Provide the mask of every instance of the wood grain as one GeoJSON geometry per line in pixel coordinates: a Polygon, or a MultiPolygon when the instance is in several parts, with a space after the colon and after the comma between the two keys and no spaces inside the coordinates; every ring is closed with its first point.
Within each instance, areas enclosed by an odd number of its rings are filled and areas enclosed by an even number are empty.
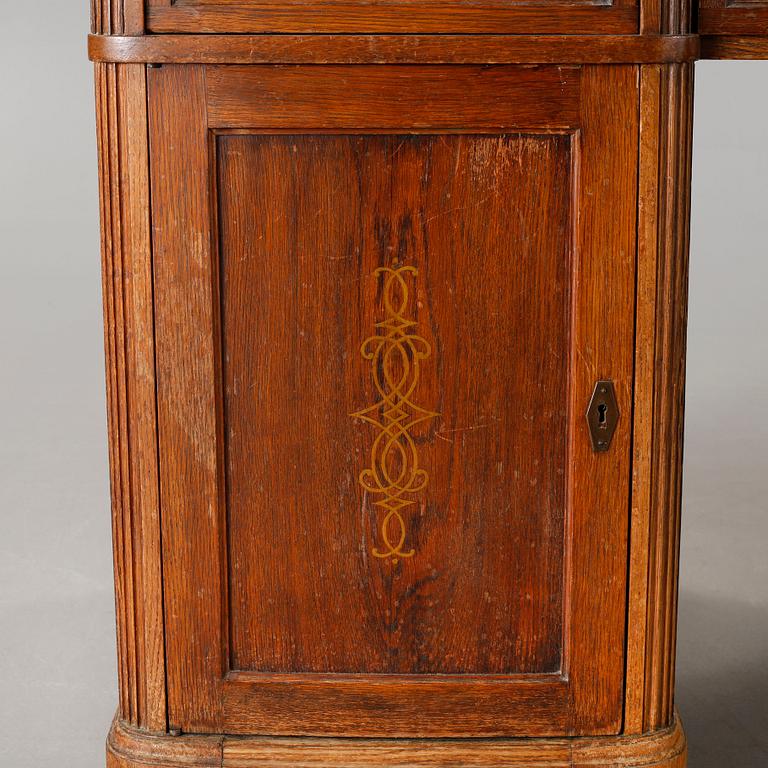
{"type": "Polygon", "coordinates": [[[701,0],[698,11],[698,30],[701,35],[760,36],[768,36],[768,3],[763,0],[740,2],[736,3],[725,0],[701,0]]]}
{"type": "MultiPolygon", "coordinates": [[[[109,765],[426,765],[449,764],[683,767],[686,747],[673,708],[687,281],[692,67],[699,50],[687,0],[649,0],[608,5],[396,4],[147,1],[148,29],[194,34],[147,35],[142,0],[92,0],[91,55],[96,67],[110,455],[121,719],[110,737],[109,765]],[[418,265],[414,316],[433,350],[417,392],[441,417],[414,433],[431,485],[407,525],[416,554],[386,571],[371,556],[378,517],[356,481],[372,436],[348,415],[374,396],[358,345],[383,313],[381,281],[370,274],[390,258],[418,265]],[[622,416],[610,455],[592,455],[582,412],[597,377],[615,380],[622,416]],[[229,735],[161,739],[139,735],[131,726],[159,733],[171,728],[229,735]],[[625,738],[508,741],[502,737],[617,733],[625,738]],[[497,736],[493,741],[419,741],[427,736],[497,736]],[[533,372],[532,361],[545,346],[552,358],[533,372]],[[345,736],[340,740],[291,739],[296,734],[345,736]],[[349,737],[410,736],[401,742],[349,737]],[[142,62],[186,64],[146,70],[142,62]],[[212,34],[287,30],[295,34],[212,34]],[[283,739],[233,737],[282,733],[283,739]],[[346,34],[385,31],[441,34],[346,34]]],[[[699,19],[705,58],[768,57],[766,4],[704,0],[699,19]]]]}
{"type": "Polygon", "coordinates": [[[254,768],[265,765],[281,768],[378,768],[383,765],[399,768],[430,768],[471,765],[481,768],[495,768],[500,765],[512,768],[606,768],[617,766],[624,768],[685,768],[687,752],[685,737],[678,717],[672,727],[641,736],[628,736],[569,739],[471,740],[400,740],[320,739],[287,739],[185,736],[172,738],[152,737],[114,721],[106,747],[109,768],[145,768],[149,766],[203,768],[254,768]]]}
{"type": "Polygon", "coordinates": [[[575,424],[570,433],[571,447],[570,502],[573,511],[568,532],[570,546],[565,565],[571,578],[569,639],[571,649],[568,673],[572,682],[574,733],[616,733],[621,725],[617,702],[623,698],[623,679],[626,595],[626,562],[629,500],[624,490],[629,480],[629,462],[633,355],[630,340],[633,335],[636,227],[638,123],[638,73],[636,67],[584,67],[583,84],[579,198],[574,202],[579,212],[574,287],[574,312],[572,356],[571,409],[575,424]],[[591,449],[584,406],[589,400],[596,380],[613,380],[621,415],[610,453],[594,453],[591,449]],[[582,622],[582,616],[599,614],[602,619],[582,622]],[[602,720],[595,715],[598,710],[606,713],[602,720]],[[590,571],[593,575],[585,581],[582,576],[590,571]]]}
{"type": "Polygon", "coordinates": [[[144,33],[144,0],[91,0],[91,33],[99,35],[140,35],[144,33]]]}
{"type": "Polygon", "coordinates": [[[580,70],[574,67],[538,67],[362,66],[313,65],[307,66],[206,66],[207,111],[209,127],[220,128],[340,129],[407,129],[478,130],[535,126],[539,129],[560,130],[578,125],[578,98],[580,70]]]}
{"type": "Polygon", "coordinates": [[[122,62],[237,64],[332,64],[385,63],[416,64],[512,64],[516,63],[551,64],[590,64],[675,62],[695,59],[698,55],[698,37],[694,35],[550,35],[546,36],[441,34],[437,35],[196,35],[177,34],[136,37],[92,35],[87,42],[91,60],[122,62]]]}
{"type": "Polygon", "coordinates": [[[685,35],[695,29],[694,20],[694,3],[690,0],[640,0],[640,35],[656,34],[667,35],[685,35]]]}
{"type": "Polygon", "coordinates": [[[674,713],[673,693],[676,643],[680,518],[681,506],[687,312],[693,74],[692,66],[678,65],[669,68],[663,84],[666,112],[662,140],[666,143],[660,175],[662,212],[660,249],[657,277],[657,313],[655,342],[654,425],[649,561],[649,618],[646,666],[645,731],[670,724],[674,713]]]}
{"type": "Polygon", "coordinates": [[[366,33],[398,33],[581,34],[635,34],[638,30],[638,9],[634,0],[609,4],[560,2],[516,4],[487,0],[481,2],[426,0],[419,2],[384,2],[368,3],[339,0],[332,2],[316,0],[299,4],[281,1],[267,2],[173,4],[169,7],[152,5],[147,8],[146,28],[152,33],[366,33]]]}
{"type": "Polygon", "coordinates": [[[161,477],[162,530],[169,723],[172,728],[183,722],[186,730],[214,730],[221,720],[218,682],[225,671],[226,624],[225,573],[219,569],[225,539],[218,447],[217,372],[213,305],[210,296],[214,277],[210,237],[209,168],[203,69],[195,67],[171,67],[149,71],[149,136],[153,151],[151,161],[156,329],[159,454],[161,477]],[[166,87],[156,87],[159,79],[166,87]]]}
{"type": "Polygon", "coordinates": [[[627,662],[624,729],[629,733],[642,733],[644,721],[645,673],[647,619],[648,559],[651,482],[651,460],[653,433],[653,417],[652,408],[655,354],[656,284],[660,231],[659,168],[662,145],[660,111],[661,106],[662,72],[660,67],[643,67],[641,71],[640,92],[640,131],[638,225],[638,246],[633,423],[632,492],[629,566],[628,620],[627,627],[627,662]]]}
{"type": "MultiPolygon", "coordinates": [[[[233,294],[224,289],[225,304],[234,301],[234,312],[224,313],[224,343],[220,346],[223,361],[238,343],[246,353],[259,338],[260,324],[248,325],[248,318],[282,318],[282,327],[276,327],[271,319],[266,326],[278,350],[287,344],[286,364],[259,340],[254,348],[279,378],[262,381],[260,389],[280,393],[273,387],[289,387],[277,402],[285,413],[293,390],[311,406],[307,411],[321,410],[304,431],[305,438],[325,419],[340,433],[336,445],[360,454],[360,438],[349,432],[349,414],[359,404],[329,411],[339,397],[336,393],[320,402],[312,399],[314,387],[322,392],[329,374],[321,372],[320,385],[308,378],[311,367],[324,366],[322,372],[339,365],[338,352],[329,339],[311,342],[324,316],[347,317],[343,314],[348,281],[343,262],[337,265],[326,264],[330,259],[313,259],[313,243],[323,251],[342,243],[345,251],[354,254],[356,216],[378,216],[375,234],[360,241],[376,256],[371,265],[377,264],[388,247],[404,249],[403,253],[418,255],[424,251],[423,230],[403,228],[405,214],[429,203],[430,209],[442,210],[429,201],[434,193],[423,180],[426,167],[418,154],[434,154],[432,171],[452,185],[459,196],[478,193],[493,180],[479,178],[463,188],[468,182],[450,181],[451,176],[440,169],[451,157],[437,142],[413,136],[404,143],[404,131],[439,132],[448,110],[442,105],[456,102],[456,84],[445,84],[442,76],[424,81],[433,85],[432,90],[422,85],[435,125],[422,113],[412,114],[405,108],[397,130],[390,130],[398,139],[382,139],[387,130],[371,129],[376,136],[365,140],[365,148],[379,164],[371,166],[363,151],[350,155],[349,139],[298,139],[316,129],[294,127],[300,118],[308,125],[333,123],[354,134],[369,124],[371,112],[382,112],[382,119],[395,123],[394,116],[382,110],[380,93],[395,93],[394,84],[407,74],[402,67],[391,70],[392,83],[383,82],[388,68],[377,68],[372,76],[378,90],[373,92],[368,110],[363,109],[363,97],[349,98],[351,91],[341,89],[334,100],[319,86],[319,95],[306,85],[336,76],[340,84],[344,73],[313,67],[312,72],[298,72],[294,67],[286,80],[286,68],[258,68],[222,74],[219,67],[203,71],[184,67],[166,67],[150,72],[151,144],[158,149],[157,162],[153,163],[153,196],[162,210],[155,224],[161,472],[169,472],[163,511],[169,658],[169,704],[172,724],[199,731],[382,735],[439,735],[584,733],[619,731],[622,705],[624,611],[629,480],[629,417],[620,422],[612,452],[598,457],[591,450],[584,413],[595,379],[610,378],[615,381],[622,412],[629,414],[629,394],[631,390],[637,127],[637,73],[635,67],[587,68],[588,86],[581,85],[578,112],[580,113],[579,144],[569,160],[571,173],[580,173],[569,203],[579,211],[577,228],[573,216],[563,218],[565,175],[554,171],[553,162],[565,162],[562,146],[551,156],[543,147],[557,147],[561,140],[548,134],[551,125],[539,126],[530,117],[532,100],[541,101],[540,90],[515,90],[515,78],[529,84],[532,70],[530,68],[503,68],[495,73],[495,84],[519,96],[515,102],[520,118],[510,112],[503,91],[497,108],[506,122],[528,122],[525,141],[505,147],[502,141],[500,160],[513,146],[531,168],[538,168],[534,176],[541,183],[542,177],[552,173],[552,200],[560,200],[555,209],[537,208],[541,213],[529,216],[531,232],[548,232],[556,253],[564,227],[579,258],[570,262],[571,295],[573,296],[568,357],[570,374],[567,430],[570,457],[567,504],[568,523],[564,526],[569,544],[560,561],[565,563],[565,681],[557,673],[534,680],[522,676],[496,681],[478,674],[460,679],[422,679],[417,675],[409,686],[407,680],[379,680],[372,678],[370,669],[400,669],[392,656],[395,647],[404,646],[404,670],[439,669],[439,664],[456,664],[440,654],[445,650],[459,659],[475,643],[443,646],[419,633],[419,623],[409,624],[402,616],[428,616],[426,599],[433,593],[439,597],[441,588],[427,580],[412,580],[408,601],[396,617],[402,626],[391,624],[395,615],[378,612],[379,627],[398,639],[380,647],[388,649],[385,655],[373,655],[367,672],[366,667],[356,669],[353,681],[326,671],[306,674],[304,678],[295,671],[282,678],[277,674],[242,671],[224,677],[232,647],[228,637],[230,629],[235,633],[246,630],[235,653],[244,654],[241,661],[261,663],[266,652],[274,654],[266,636],[254,645],[254,637],[266,630],[249,618],[251,608],[240,608],[240,618],[227,616],[225,547],[222,474],[226,470],[237,485],[235,494],[248,490],[249,463],[262,447],[247,440],[229,456],[223,449],[222,434],[228,434],[226,427],[215,422],[224,416],[217,398],[216,306],[218,299],[218,279],[207,254],[211,242],[211,210],[228,230],[221,277],[225,282],[234,275],[233,294]],[[226,152],[233,175],[222,179],[218,173],[220,205],[211,209],[203,179],[214,168],[214,145],[206,132],[203,79],[210,91],[224,93],[225,74],[234,89],[227,91],[226,109],[236,116],[236,133],[248,132],[244,126],[271,123],[270,131],[297,134],[292,145],[287,139],[271,139],[272,152],[252,154],[264,138],[226,137],[226,152]],[[248,278],[243,270],[256,268],[237,264],[238,250],[247,244],[247,251],[242,252],[242,257],[258,252],[264,218],[255,217],[255,223],[245,221],[255,211],[264,209],[267,198],[281,200],[280,210],[323,210],[326,216],[306,218],[310,226],[295,225],[286,256],[276,261],[272,249],[264,254],[262,270],[248,278]],[[267,186],[248,174],[278,161],[292,168],[312,168],[315,187],[297,184],[293,187],[267,186]],[[361,201],[371,205],[374,213],[355,214],[361,204],[360,191],[339,207],[333,203],[351,184],[343,175],[332,184],[329,175],[352,165],[351,157],[372,177],[361,201]],[[309,166],[296,165],[300,160],[293,147],[335,147],[331,155],[321,155],[309,166]],[[290,96],[297,109],[289,113],[272,105],[290,96]],[[294,287],[281,298],[279,277],[294,287]],[[171,125],[166,116],[183,111],[186,119],[176,118],[171,125]],[[400,143],[404,159],[395,159],[393,147],[400,143]],[[276,307],[264,316],[266,296],[276,307]],[[227,322],[239,323],[232,334],[226,331],[227,322]],[[180,203],[175,192],[177,183],[184,190],[180,203]],[[297,249],[310,255],[296,262],[297,249]],[[348,232],[328,239],[326,232],[348,232]],[[451,711],[462,711],[462,719],[450,716],[451,711]],[[274,275],[264,275],[264,266],[270,266],[274,275]],[[251,659],[246,658],[250,648],[258,651],[251,659]],[[250,197],[262,185],[261,197],[250,197]],[[306,324],[305,337],[295,335],[306,324]],[[229,626],[233,617],[243,626],[229,626]],[[389,667],[376,667],[384,658],[389,667]],[[407,200],[392,207],[392,200],[407,200]],[[290,263],[296,273],[285,272],[290,263]],[[227,248],[236,249],[226,258],[227,248]],[[406,687],[409,695],[398,695],[406,687]]],[[[465,356],[479,355],[478,365],[496,365],[491,352],[495,345],[505,349],[504,331],[520,335],[531,343],[539,343],[514,318],[519,310],[511,297],[498,296],[495,306],[490,297],[495,294],[481,291],[486,284],[489,291],[520,277],[498,270],[506,268],[500,255],[494,260],[500,263],[473,285],[468,279],[460,279],[454,264],[470,257],[474,247],[493,252],[495,239],[504,237],[501,227],[471,218],[481,213],[491,222],[501,215],[492,208],[473,212],[473,199],[460,201],[452,216],[464,239],[453,241],[450,230],[427,227],[426,235],[432,238],[430,261],[425,264],[424,296],[416,289],[436,349],[455,350],[446,362],[461,363],[465,356]],[[472,325],[472,314],[463,313],[457,301],[476,307],[480,319],[499,309],[513,316],[493,321],[500,328],[488,328],[483,342],[480,325],[472,325]],[[476,352],[464,342],[457,318],[471,325],[476,352]],[[429,307],[429,291],[446,307],[429,307]],[[448,287],[455,295],[442,294],[448,287]],[[457,336],[449,342],[445,334],[457,336]]],[[[307,517],[301,517],[294,500],[282,495],[303,478],[295,477],[289,487],[290,466],[283,471],[275,462],[290,460],[286,450],[295,451],[291,464],[310,468],[311,449],[326,457],[312,469],[305,480],[321,494],[319,466],[336,473],[334,456],[322,440],[313,440],[310,448],[289,437],[285,445],[276,444],[282,452],[268,458],[274,477],[284,478],[281,489],[271,485],[271,492],[288,503],[288,518],[294,529],[288,551],[284,546],[268,554],[276,564],[274,572],[262,571],[260,591],[269,595],[264,577],[277,578],[282,600],[289,584],[301,584],[301,594],[317,599],[322,594],[308,577],[311,573],[315,581],[337,568],[332,559],[306,571],[300,543],[307,517]]],[[[311,622],[291,612],[280,618],[298,630],[302,651],[298,655],[292,647],[275,668],[283,669],[294,663],[304,669],[323,669],[336,643],[323,644],[316,627],[315,651],[302,639],[309,636],[311,622]]],[[[482,403],[483,388],[490,387],[493,377],[456,382],[471,389],[444,390],[448,369],[437,367],[425,376],[427,393],[458,409],[462,398],[482,403]],[[452,391],[452,401],[439,393],[452,391]]],[[[437,488],[453,489],[443,503],[450,511],[453,504],[474,504],[467,495],[478,491],[454,485],[452,465],[457,459],[437,460],[442,454],[434,453],[434,476],[438,479],[437,488]]],[[[518,662],[527,658],[532,669],[553,668],[552,634],[557,635],[556,625],[550,624],[550,637],[535,640],[528,651],[520,646],[518,662]]],[[[229,522],[247,540],[229,553],[232,564],[257,570],[263,566],[247,562],[258,525],[249,532],[248,516],[241,516],[246,528],[239,525],[236,514],[229,522]]],[[[476,138],[444,138],[453,147],[474,145],[477,157],[471,162],[482,164],[494,139],[478,135],[473,122],[452,129],[476,138]]],[[[558,70],[557,84],[539,109],[560,113],[578,72],[558,70]]],[[[478,487],[490,486],[493,467],[482,466],[481,453],[473,453],[473,434],[462,435],[460,443],[454,437],[454,449],[471,446],[467,455],[477,466],[478,487]]],[[[535,285],[545,282],[552,292],[540,321],[549,316],[554,324],[563,311],[555,281],[542,272],[535,285]]],[[[443,546],[462,546],[469,533],[482,538],[484,521],[479,517],[456,518],[463,536],[443,546]]],[[[356,342],[345,336],[339,341],[349,356],[356,356],[364,323],[332,321],[347,334],[355,329],[356,342]]],[[[534,638],[536,622],[528,623],[536,612],[515,613],[519,638],[524,643],[534,638]]],[[[355,275],[355,290],[363,290],[351,305],[380,306],[370,299],[363,303],[362,298],[375,296],[376,285],[365,281],[363,274],[355,275]]],[[[526,400],[525,390],[514,393],[514,381],[520,378],[512,365],[509,382],[488,391],[498,397],[521,396],[526,400]]],[[[501,656],[459,660],[473,669],[501,669],[501,656]]],[[[342,551],[346,541],[353,541],[349,530],[323,512],[328,531],[336,530],[342,551]]],[[[438,546],[429,543],[431,517],[414,529],[422,536],[426,552],[433,558],[438,546]]],[[[347,79],[362,94],[368,93],[363,72],[351,67],[347,79]]],[[[451,429],[479,424],[480,413],[466,412],[451,429]]],[[[213,101],[208,111],[219,130],[227,112],[213,101]]],[[[278,431],[295,430],[282,415],[275,423],[262,423],[264,434],[283,424],[278,431]]],[[[239,426],[245,433],[253,431],[248,422],[265,417],[246,410],[239,426]]],[[[467,67],[465,72],[454,71],[455,82],[475,81],[477,71],[467,67]]],[[[501,120],[494,115],[470,114],[482,127],[501,120]]],[[[506,168],[518,184],[527,184],[511,159],[506,168]]],[[[456,584],[472,585],[466,595],[476,594],[471,571],[456,584]]],[[[544,547],[557,559],[557,538],[550,538],[544,547]]],[[[251,578],[244,581],[240,593],[251,600],[251,578]]],[[[314,522],[310,530],[326,541],[325,528],[314,522]]],[[[275,520],[285,519],[286,504],[277,504],[275,520]]],[[[269,238],[284,230],[285,223],[271,225],[269,238]]],[[[557,334],[549,333],[547,344],[555,344],[553,359],[557,357],[557,334]]],[[[247,377],[249,365],[238,364],[235,374],[247,377]]],[[[553,583],[549,566],[539,573],[549,574],[539,587],[553,583]]],[[[422,70],[414,67],[412,80],[418,87],[422,70]]],[[[553,471],[557,469],[556,450],[547,460],[553,471]]],[[[247,496],[242,508],[254,514],[251,500],[247,496]]],[[[231,398],[235,382],[223,376],[231,398]]],[[[548,252],[543,241],[537,247],[541,259],[548,252]]],[[[551,74],[534,69],[541,82],[551,74]]],[[[481,545],[494,557],[490,539],[481,545]]],[[[529,443],[533,459],[541,447],[529,443]]],[[[348,659],[335,669],[351,668],[348,659]]],[[[543,293],[543,288],[531,288],[531,295],[543,293]]],[[[425,452],[438,440],[425,441],[425,452]]],[[[521,574],[535,574],[526,564],[521,574]]],[[[344,626],[354,636],[354,622],[344,626]]],[[[514,238],[517,225],[507,222],[514,238]]],[[[452,636],[442,629],[443,643],[452,636]]],[[[521,544],[529,534],[520,529],[521,544]]],[[[346,463],[340,464],[347,476],[350,470],[346,463]]],[[[275,537],[268,534],[264,543],[270,544],[275,537]]],[[[272,241],[281,244],[282,234],[272,241]]],[[[371,580],[371,589],[376,589],[376,580],[371,580]]],[[[553,268],[537,265],[536,270],[553,268]]]]}
{"type": "Polygon", "coordinates": [[[227,465],[232,669],[275,672],[557,673],[561,666],[569,328],[570,324],[571,136],[380,135],[368,136],[223,135],[218,138],[219,230],[227,465]],[[358,482],[379,432],[350,413],[380,400],[360,346],[388,316],[382,304],[383,277],[375,271],[396,264],[419,270],[405,277],[413,298],[404,312],[433,351],[423,364],[409,403],[440,413],[409,431],[430,483],[404,510],[407,549],[417,553],[393,566],[373,553],[384,547],[379,530],[384,511],[358,482]]]}
{"type": "Polygon", "coordinates": [[[556,675],[501,677],[474,675],[447,676],[439,675],[368,675],[312,674],[272,675],[237,672],[229,675],[223,687],[225,733],[246,735],[260,733],[265,735],[386,738],[457,738],[560,735],[569,731],[568,682],[556,675]]]}
{"type": "Polygon", "coordinates": [[[701,59],[752,60],[763,60],[768,59],[768,31],[765,36],[740,36],[720,35],[702,36],[701,41],[701,59]]]}
{"type": "Polygon", "coordinates": [[[674,714],[673,703],[681,484],[687,290],[692,104],[692,72],[688,66],[648,67],[642,73],[640,184],[640,211],[633,451],[633,486],[628,637],[626,730],[635,734],[669,725],[674,714]]]}
{"type": "Polygon", "coordinates": [[[97,120],[100,160],[103,283],[116,602],[120,682],[120,713],[127,722],[154,731],[166,730],[162,600],[155,396],[152,264],[148,209],[149,193],[145,68],[139,65],[96,65],[97,120]]]}

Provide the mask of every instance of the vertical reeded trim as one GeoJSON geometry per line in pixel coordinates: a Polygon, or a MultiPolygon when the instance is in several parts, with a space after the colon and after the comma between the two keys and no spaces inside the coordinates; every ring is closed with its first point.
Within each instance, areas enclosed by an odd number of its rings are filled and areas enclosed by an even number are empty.
{"type": "Polygon", "coordinates": [[[90,0],[91,12],[91,33],[101,35],[124,35],[131,36],[144,34],[145,29],[144,18],[144,0],[90,0]]]}
{"type": "Polygon", "coordinates": [[[657,266],[657,321],[656,325],[652,471],[649,556],[649,600],[646,661],[645,705],[645,730],[663,727],[672,722],[676,639],[680,518],[681,506],[687,315],[690,185],[692,135],[693,64],[666,67],[662,81],[663,118],[662,131],[662,161],[660,169],[659,262],[657,266]]]}
{"type": "Polygon", "coordinates": [[[102,265],[110,468],[120,704],[120,716],[132,725],[158,732],[166,730],[165,679],[158,487],[152,267],[149,212],[148,156],[145,66],[97,64],[95,68],[100,187],[102,265]]]}
{"type": "Polygon", "coordinates": [[[676,629],[686,343],[693,69],[691,64],[643,66],[641,73],[640,215],[638,233],[638,270],[633,452],[633,482],[625,730],[632,734],[667,726],[672,722],[676,629]]]}
{"type": "Polygon", "coordinates": [[[640,33],[650,35],[676,35],[689,34],[692,28],[693,5],[690,0],[641,0],[640,7],[640,33]]]}

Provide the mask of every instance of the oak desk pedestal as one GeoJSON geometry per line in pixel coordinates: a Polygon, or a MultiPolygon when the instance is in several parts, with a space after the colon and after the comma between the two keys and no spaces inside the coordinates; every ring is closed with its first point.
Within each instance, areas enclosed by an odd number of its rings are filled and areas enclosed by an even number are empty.
{"type": "MultiPolygon", "coordinates": [[[[692,66],[701,48],[686,7],[634,0],[538,2],[270,0],[95,0],[90,52],[96,63],[106,341],[121,705],[108,741],[109,766],[367,766],[685,766],[685,741],[673,703],[686,305],[692,66]]],[[[706,55],[759,55],[765,30],[727,8],[701,4],[706,55]]]]}

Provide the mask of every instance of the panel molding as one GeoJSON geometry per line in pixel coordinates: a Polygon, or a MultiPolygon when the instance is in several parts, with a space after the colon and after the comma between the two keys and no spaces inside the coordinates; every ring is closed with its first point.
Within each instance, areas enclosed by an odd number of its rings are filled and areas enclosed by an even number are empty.
{"type": "Polygon", "coordinates": [[[699,55],[699,39],[695,34],[663,35],[657,33],[641,35],[602,35],[578,36],[556,35],[481,35],[459,34],[424,35],[225,35],[207,34],[149,35],[138,37],[91,35],[88,41],[89,56],[93,60],[118,62],[240,64],[280,63],[285,64],[431,63],[436,64],[474,64],[554,63],[563,64],[660,63],[694,60],[699,55]]]}
{"type": "Polygon", "coordinates": [[[224,337],[230,580],[231,669],[265,672],[491,674],[556,673],[562,662],[563,524],[570,298],[569,246],[572,241],[574,133],[499,134],[280,132],[217,132],[218,234],[224,337]],[[404,512],[415,557],[393,568],[369,555],[381,517],[371,503],[375,497],[356,483],[376,437],[370,425],[353,423],[349,413],[382,397],[371,382],[371,362],[359,354],[361,339],[369,338],[377,320],[393,331],[413,318],[412,332],[428,339],[436,354],[420,361],[419,387],[408,400],[443,411],[442,420],[412,426],[420,466],[430,471],[430,484],[404,512]],[[406,275],[409,298],[398,319],[387,321],[381,267],[394,261],[419,266],[419,276],[406,275]],[[304,190],[303,177],[311,189],[332,188],[342,203],[329,226],[338,240],[322,226],[313,237],[314,210],[327,211],[325,194],[304,190]],[[302,402],[288,404],[271,386],[271,381],[308,381],[318,374],[302,402]],[[271,602],[257,619],[260,594],[282,593],[299,621],[271,602]],[[486,403],[474,401],[472,379],[478,369],[492,379],[486,403]],[[285,569],[282,558],[251,558],[263,539],[298,565],[285,569]],[[277,222],[298,217],[311,228],[297,241],[277,222]],[[295,490],[305,498],[290,519],[278,522],[268,509],[292,507],[295,490]],[[299,328],[301,356],[287,369],[285,351],[293,348],[290,329],[299,328]],[[460,242],[475,255],[461,270],[449,256],[460,242]],[[509,561],[520,540],[532,542],[537,529],[537,559],[522,545],[517,566],[509,561]],[[529,307],[527,293],[543,283],[550,287],[541,301],[529,307]],[[311,599],[313,574],[326,570],[322,593],[311,599]],[[492,599],[470,574],[473,565],[483,570],[492,599]],[[485,439],[502,465],[481,463],[485,439]],[[513,641],[517,627],[536,627],[534,635],[513,641]],[[246,393],[269,390],[275,407],[246,393]],[[282,340],[253,331],[285,327],[282,340]],[[530,232],[518,223],[530,216],[543,223],[530,232]],[[481,630],[470,621],[485,611],[488,619],[481,630]],[[452,215],[464,222],[456,231],[444,225],[452,215]],[[548,346],[552,356],[538,361],[535,350],[548,346]],[[312,241],[315,259],[300,253],[312,241]],[[514,267],[507,253],[520,248],[514,267]],[[320,637],[306,629],[326,625],[320,637]],[[273,213],[250,214],[272,204],[273,213]],[[515,450],[518,436],[530,449],[515,450]],[[523,414],[540,412],[535,424],[523,414]],[[309,433],[310,446],[298,447],[309,433]],[[509,205],[519,214],[509,220],[509,205]],[[266,307],[281,307],[278,317],[266,307]]]}
{"type": "Polygon", "coordinates": [[[765,36],[740,36],[722,35],[702,36],[701,41],[701,59],[750,60],[768,60],[768,26],[765,36]]]}

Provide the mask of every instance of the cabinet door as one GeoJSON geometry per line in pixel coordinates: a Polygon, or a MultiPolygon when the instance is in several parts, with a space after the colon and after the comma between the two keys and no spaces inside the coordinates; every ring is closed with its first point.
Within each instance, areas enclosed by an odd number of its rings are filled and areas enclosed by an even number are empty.
{"type": "Polygon", "coordinates": [[[168,66],[148,70],[164,584],[170,724],[189,732],[385,736],[534,735],[618,732],[622,716],[632,374],[638,98],[636,67],[168,66]],[[613,379],[621,414],[610,451],[593,453],[585,413],[596,380],[613,379]]]}
{"type": "Polygon", "coordinates": [[[147,28],[153,32],[216,32],[373,33],[398,33],[429,32],[535,34],[633,34],[639,29],[638,0],[474,0],[313,0],[299,4],[286,0],[147,0],[146,16],[147,28]]]}

